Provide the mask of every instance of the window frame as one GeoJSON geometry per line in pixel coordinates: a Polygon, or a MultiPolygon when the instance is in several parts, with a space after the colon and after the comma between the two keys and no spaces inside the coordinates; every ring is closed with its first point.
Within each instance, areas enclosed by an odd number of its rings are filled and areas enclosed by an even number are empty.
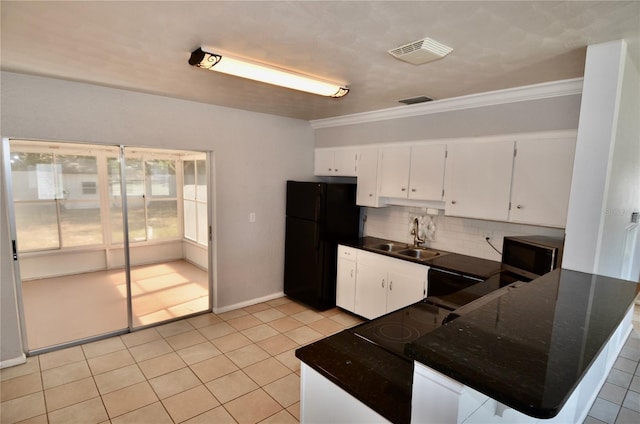
{"type": "MultiPolygon", "coordinates": [[[[15,205],[30,203],[34,204],[55,203],[58,238],[58,246],[41,249],[22,250],[19,245],[19,254],[24,255],[43,253],[68,252],[81,250],[117,248],[122,246],[122,241],[112,241],[111,205],[115,198],[110,196],[108,165],[109,158],[119,161],[119,147],[109,145],[84,145],[75,143],[36,141],[20,139],[11,139],[10,144],[10,152],[48,154],[52,154],[52,164],[56,164],[56,158],[60,156],[74,155],[81,156],[92,156],[96,158],[97,174],[96,193],[87,196],[97,196],[92,199],[66,199],[60,198],[56,195],[54,199],[36,199],[20,200],[12,199],[15,205]],[[98,203],[100,207],[100,216],[102,243],[71,246],[65,246],[63,242],[62,224],[60,209],[65,202],[80,203],[98,203]]],[[[144,200],[145,240],[130,240],[130,245],[143,246],[184,240],[183,189],[183,182],[182,159],[186,153],[197,155],[197,152],[187,152],[179,150],[171,150],[125,147],[125,159],[141,158],[144,175],[143,187],[145,192],[144,200]],[[147,196],[146,190],[151,182],[146,179],[148,175],[146,161],[153,160],[168,160],[173,161],[175,168],[175,196],[147,196]],[[148,229],[149,225],[148,208],[149,202],[174,202],[176,206],[176,235],[164,238],[149,238],[148,229]]],[[[121,200],[119,190],[117,199],[121,200]]]]}

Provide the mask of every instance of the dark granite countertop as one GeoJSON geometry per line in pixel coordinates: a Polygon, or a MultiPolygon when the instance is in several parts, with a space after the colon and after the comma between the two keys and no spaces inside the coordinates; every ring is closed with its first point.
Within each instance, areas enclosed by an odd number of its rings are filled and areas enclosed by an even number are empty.
{"type": "MultiPolygon", "coordinates": [[[[406,257],[401,259],[432,267],[454,272],[470,276],[484,279],[496,274],[501,271],[501,262],[450,252],[446,252],[447,254],[424,260],[419,260],[406,257]]],[[[372,237],[366,237],[349,241],[344,241],[340,243],[348,246],[370,251],[379,254],[397,258],[398,256],[378,250],[367,248],[367,245],[371,245],[390,242],[399,243],[390,240],[372,237]]]]}
{"type": "Polygon", "coordinates": [[[347,330],[297,350],[296,356],[321,374],[394,423],[406,423],[410,420],[412,376],[413,367],[410,358],[438,371],[523,413],[540,418],[551,418],[557,414],[618,326],[637,295],[639,285],[632,282],[567,270],[556,270],[527,284],[523,283],[505,289],[507,293],[407,344],[403,358],[368,342],[347,330]]]}
{"type": "Polygon", "coordinates": [[[296,356],[306,364],[380,414],[392,422],[405,424],[410,422],[413,372],[413,361],[402,358],[372,344],[346,330],[296,350],[296,356]]]}
{"type": "Polygon", "coordinates": [[[555,270],[529,283],[510,289],[506,294],[406,345],[405,354],[426,365],[525,414],[540,418],[551,418],[557,414],[618,326],[637,295],[638,283],[567,270],[555,270]]]}

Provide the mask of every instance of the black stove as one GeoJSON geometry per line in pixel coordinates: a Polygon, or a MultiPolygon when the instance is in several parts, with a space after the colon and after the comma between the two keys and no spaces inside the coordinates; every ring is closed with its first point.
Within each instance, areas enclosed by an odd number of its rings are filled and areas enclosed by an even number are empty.
{"type": "Polygon", "coordinates": [[[354,334],[403,358],[407,358],[404,354],[404,345],[440,327],[451,311],[423,301],[355,327],[349,330],[354,334]]]}

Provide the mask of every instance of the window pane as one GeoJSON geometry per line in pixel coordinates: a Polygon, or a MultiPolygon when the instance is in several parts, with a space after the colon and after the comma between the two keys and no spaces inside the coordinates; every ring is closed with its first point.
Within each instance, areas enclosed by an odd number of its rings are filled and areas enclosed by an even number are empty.
{"type": "Polygon", "coordinates": [[[197,203],[198,229],[198,237],[197,241],[201,244],[206,245],[208,244],[208,230],[207,207],[207,203],[197,203]]]}
{"type": "Polygon", "coordinates": [[[35,250],[51,249],[55,249],[59,248],[56,206],[54,202],[39,203],[30,204],[20,203],[15,203],[17,238],[20,252],[35,250]]]}
{"type": "Polygon", "coordinates": [[[148,233],[149,239],[155,239],[153,240],[175,238],[179,236],[178,225],[177,200],[165,200],[163,201],[152,201],[148,203],[147,211],[148,217],[148,233]]]}
{"type": "Polygon", "coordinates": [[[121,194],[120,181],[120,164],[118,158],[107,158],[108,180],[109,197],[114,198],[119,198],[121,194]]]}
{"type": "Polygon", "coordinates": [[[184,237],[193,241],[197,241],[197,231],[196,208],[196,202],[184,199],[184,237]]]}
{"type": "Polygon", "coordinates": [[[117,199],[112,199],[110,203],[110,217],[111,239],[112,244],[123,244],[123,228],[122,207],[120,199],[117,199]]]}
{"type": "Polygon", "coordinates": [[[128,225],[129,231],[129,242],[135,242],[146,241],[147,239],[145,224],[144,199],[140,197],[133,198],[129,197],[127,199],[128,225]]]}
{"type": "Polygon", "coordinates": [[[55,168],[53,164],[53,154],[28,153],[12,151],[11,154],[11,164],[13,184],[14,200],[46,200],[55,199],[57,194],[55,168]]]}
{"type": "Polygon", "coordinates": [[[94,200],[98,199],[98,193],[95,189],[98,180],[97,169],[97,160],[95,156],[61,155],[56,155],[56,162],[61,168],[62,175],[61,180],[62,199],[69,200],[94,200]]]}
{"type": "Polygon", "coordinates": [[[91,202],[61,202],[60,209],[60,221],[63,247],[67,247],[91,245],[98,245],[103,243],[103,237],[100,216],[100,207],[99,203],[91,202]]]}
{"type": "Polygon", "coordinates": [[[145,179],[143,163],[141,159],[126,159],[125,164],[126,192],[128,196],[138,196],[142,197],[145,193],[144,188],[144,183],[145,179]]]}
{"type": "Polygon", "coordinates": [[[196,177],[195,170],[195,161],[189,160],[191,161],[183,161],[183,197],[186,199],[194,200],[195,198],[196,177]]]}
{"type": "MultiPolygon", "coordinates": [[[[127,158],[125,161],[125,176],[127,183],[127,194],[130,196],[138,196],[142,197],[144,194],[144,172],[142,160],[137,159],[131,159],[127,158]]],[[[116,158],[108,158],[108,177],[109,193],[111,197],[120,197],[121,192],[120,185],[120,161],[116,158]]]]}
{"type": "MultiPolygon", "coordinates": [[[[146,237],[144,211],[144,200],[141,198],[131,198],[127,198],[128,216],[129,242],[135,242],[146,241],[146,237]]],[[[113,244],[123,244],[122,208],[120,200],[112,200],[110,210],[111,232],[112,230],[111,239],[113,244]]]]}
{"type": "Polygon", "coordinates": [[[175,161],[167,160],[146,160],[147,180],[147,195],[157,198],[158,197],[176,197],[176,188],[175,161]]]}
{"type": "Polygon", "coordinates": [[[197,173],[197,200],[201,202],[207,202],[207,179],[206,160],[198,160],[196,165],[197,173]]]}

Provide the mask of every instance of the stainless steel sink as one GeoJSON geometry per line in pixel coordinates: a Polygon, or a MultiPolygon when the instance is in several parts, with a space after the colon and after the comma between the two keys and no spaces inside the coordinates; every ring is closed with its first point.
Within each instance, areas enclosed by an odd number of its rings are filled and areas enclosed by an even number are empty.
{"type": "Polygon", "coordinates": [[[366,245],[364,247],[373,251],[384,252],[388,254],[399,258],[412,259],[422,261],[430,259],[434,257],[446,254],[448,252],[444,252],[422,247],[413,247],[410,245],[405,243],[387,242],[383,242],[379,243],[374,243],[366,245]]]}
{"type": "Polygon", "coordinates": [[[432,258],[441,254],[440,252],[429,249],[421,248],[411,248],[409,249],[401,250],[396,253],[401,256],[405,256],[421,260],[424,260],[432,258]]]}
{"type": "Polygon", "coordinates": [[[388,242],[390,243],[382,243],[373,245],[365,246],[371,249],[376,250],[387,252],[396,252],[407,248],[407,244],[403,244],[388,242]]]}

